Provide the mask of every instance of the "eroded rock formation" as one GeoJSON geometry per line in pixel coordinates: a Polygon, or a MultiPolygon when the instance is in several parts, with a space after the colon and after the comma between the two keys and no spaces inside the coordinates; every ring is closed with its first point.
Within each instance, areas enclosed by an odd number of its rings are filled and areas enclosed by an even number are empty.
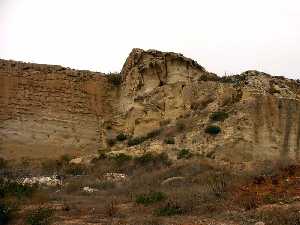
{"type": "Polygon", "coordinates": [[[229,161],[249,161],[287,157],[298,158],[300,145],[300,84],[296,81],[270,75],[256,71],[248,71],[239,75],[221,78],[207,71],[196,62],[177,53],[165,53],[154,50],[133,49],[125,63],[121,72],[122,84],[112,83],[108,75],[86,71],[78,71],[58,66],[37,65],[4,60],[0,61],[0,154],[6,158],[19,157],[55,157],[67,153],[79,156],[94,153],[100,150],[126,151],[132,154],[148,151],[167,151],[172,155],[175,149],[187,148],[200,155],[229,161]],[[127,141],[119,142],[115,139],[119,133],[132,138],[144,137],[155,130],[159,132],[140,143],[129,147],[127,141]],[[216,135],[207,134],[204,129],[209,125],[218,125],[222,131],[216,135]],[[218,121],[211,120],[211,115],[215,112],[225,112],[229,117],[218,121]],[[171,145],[164,142],[166,137],[173,137],[176,143],[171,145]]]}

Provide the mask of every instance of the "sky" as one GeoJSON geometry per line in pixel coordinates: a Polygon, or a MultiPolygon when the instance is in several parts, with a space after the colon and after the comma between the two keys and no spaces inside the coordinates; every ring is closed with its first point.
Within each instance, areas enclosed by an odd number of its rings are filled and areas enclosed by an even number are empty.
{"type": "Polygon", "coordinates": [[[291,78],[300,79],[300,0],[170,0],[5,0],[0,0],[0,58],[47,64],[56,64],[79,69],[85,69],[104,72],[119,72],[132,48],[153,49],[182,53],[186,56],[195,60],[209,71],[220,75],[240,73],[247,70],[253,69],[276,75],[285,76],[291,78]]]}

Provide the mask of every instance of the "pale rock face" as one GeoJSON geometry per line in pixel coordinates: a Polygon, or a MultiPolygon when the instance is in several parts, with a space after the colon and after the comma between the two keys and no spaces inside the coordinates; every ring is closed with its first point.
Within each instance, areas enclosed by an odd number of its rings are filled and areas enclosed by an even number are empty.
{"type": "Polygon", "coordinates": [[[37,158],[56,157],[68,153],[78,158],[94,154],[101,149],[139,154],[148,151],[173,153],[177,149],[188,148],[194,153],[219,160],[234,162],[250,162],[256,160],[274,159],[289,157],[299,159],[300,137],[300,85],[298,81],[275,77],[256,71],[247,71],[239,75],[221,78],[207,71],[196,62],[179,54],[149,50],[133,49],[126,61],[121,72],[122,80],[121,85],[113,85],[103,74],[86,71],[77,71],[62,67],[31,64],[0,60],[0,148],[1,156],[7,158],[30,157],[37,158]],[[107,140],[115,140],[116,136],[121,133],[134,137],[146,136],[150,131],[164,129],[159,137],[150,139],[136,146],[128,147],[126,141],[116,143],[111,147],[107,140]],[[228,118],[223,121],[212,121],[209,116],[216,111],[228,112],[228,118]],[[218,125],[222,132],[214,136],[205,133],[205,128],[209,125],[218,125]],[[174,136],[176,141],[175,145],[167,145],[162,140],[168,134],[174,136]],[[180,131],[175,131],[179,120],[187,127],[180,131]],[[168,124],[163,125],[167,120],[168,124]]]}

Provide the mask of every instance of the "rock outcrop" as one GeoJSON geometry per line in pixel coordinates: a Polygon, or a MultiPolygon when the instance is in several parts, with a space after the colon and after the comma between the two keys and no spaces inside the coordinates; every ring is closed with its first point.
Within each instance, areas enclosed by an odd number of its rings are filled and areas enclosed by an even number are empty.
{"type": "Polygon", "coordinates": [[[2,60],[0,62],[0,153],[5,158],[22,157],[55,157],[66,153],[78,156],[91,154],[101,150],[124,151],[134,154],[147,151],[166,151],[175,157],[177,150],[185,148],[196,154],[221,160],[238,161],[264,160],[284,157],[299,158],[300,138],[300,84],[296,81],[270,75],[256,71],[248,71],[239,75],[227,77],[220,77],[207,71],[196,62],[177,53],[166,53],[154,50],[133,49],[125,63],[120,75],[108,75],[86,71],[78,71],[63,67],[31,64],[2,60]],[[132,139],[142,140],[130,145],[127,140],[118,141],[117,136],[121,134],[132,139]],[[206,132],[206,128],[213,125],[219,127],[221,132],[213,135],[206,132]],[[165,138],[172,138],[175,144],[166,143],[165,138]],[[222,118],[217,115],[227,115],[222,118]]]}

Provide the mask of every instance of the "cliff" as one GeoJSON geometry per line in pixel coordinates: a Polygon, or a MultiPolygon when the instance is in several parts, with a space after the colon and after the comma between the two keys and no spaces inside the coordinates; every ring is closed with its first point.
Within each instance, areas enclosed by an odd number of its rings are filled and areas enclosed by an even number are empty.
{"type": "Polygon", "coordinates": [[[195,154],[222,160],[237,161],[246,161],[270,159],[285,157],[298,158],[300,145],[300,85],[297,81],[273,76],[257,71],[248,71],[236,76],[220,77],[207,71],[196,62],[179,54],[149,50],[133,49],[125,63],[120,75],[108,75],[87,71],[78,71],[63,67],[31,64],[12,61],[0,60],[0,154],[7,158],[22,157],[56,157],[66,153],[74,155],[86,155],[101,151],[127,152],[131,154],[137,154],[147,151],[167,151],[172,157],[178,149],[188,148],[195,154]],[[214,126],[220,129],[215,135],[206,131],[208,126],[214,126]],[[121,141],[116,137],[121,134],[127,137],[127,141],[121,141]],[[164,140],[172,138],[172,145],[164,140]]]}

